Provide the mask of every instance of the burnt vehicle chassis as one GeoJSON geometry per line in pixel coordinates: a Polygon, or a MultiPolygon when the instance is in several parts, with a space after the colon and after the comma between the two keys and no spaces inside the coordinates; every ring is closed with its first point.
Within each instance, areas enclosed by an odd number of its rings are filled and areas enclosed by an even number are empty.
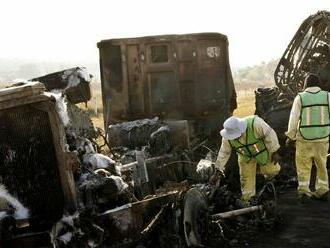
{"type": "Polygon", "coordinates": [[[164,120],[188,120],[195,131],[194,135],[208,137],[212,132],[219,139],[218,128],[236,107],[236,94],[233,82],[229,63],[228,46],[227,36],[217,33],[201,33],[199,34],[168,35],[121,39],[104,40],[98,43],[100,55],[100,65],[105,128],[107,134],[109,124],[146,118],[158,117],[164,120]]]}
{"type": "Polygon", "coordinates": [[[322,84],[321,88],[328,91],[330,90],[330,12],[326,11],[320,11],[315,14],[308,17],[301,25],[287,47],[275,70],[274,74],[275,82],[277,87],[270,89],[258,89],[256,92],[256,114],[261,116],[274,128],[278,135],[282,143],[285,138],[284,133],[287,127],[290,111],[294,97],[300,92],[304,90],[304,78],[309,73],[314,73],[319,75],[322,84]]]}
{"type": "MultiPolygon", "coordinates": [[[[55,99],[49,94],[44,92],[44,87],[39,83],[32,84],[17,86],[0,91],[1,141],[1,155],[4,162],[1,168],[2,183],[7,186],[9,191],[21,201],[31,212],[31,216],[27,219],[11,219],[11,223],[1,222],[1,246],[6,247],[47,247],[53,245],[57,247],[79,247],[87,245],[117,247],[133,247],[140,245],[147,247],[153,247],[158,244],[164,247],[174,246],[181,247],[191,246],[191,237],[195,235],[201,235],[199,222],[203,221],[202,225],[207,227],[214,222],[239,215],[257,212],[263,215],[265,209],[258,202],[255,206],[237,212],[231,210],[238,207],[234,204],[235,195],[231,194],[231,208],[222,208],[220,215],[208,209],[199,209],[198,212],[207,210],[214,217],[196,216],[195,209],[191,210],[191,200],[187,200],[190,194],[195,195],[196,191],[203,195],[201,206],[205,206],[212,202],[213,194],[209,194],[210,188],[202,186],[189,191],[191,187],[187,181],[180,183],[172,182],[182,180],[178,158],[173,155],[161,156],[124,165],[123,168],[128,169],[132,167],[147,164],[150,181],[139,186],[147,194],[142,195],[142,199],[113,207],[103,208],[102,212],[95,208],[99,197],[99,193],[107,195],[105,191],[111,188],[101,188],[102,192],[92,191],[90,204],[81,205],[80,192],[76,192],[77,187],[73,178],[71,163],[69,161],[72,154],[67,151],[64,128],[56,110],[55,99]],[[65,237],[73,237],[66,242],[65,237]],[[156,180],[159,184],[155,185],[156,180]]],[[[219,229],[212,227],[212,231],[206,234],[208,238],[219,234],[219,229]]],[[[95,174],[96,180],[102,181],[102,177],[95,174]]],[[[227,201],[223,201],[224,206],[228,206],[227,201]]],[[[236,228],[232,224],[231,233],[236,228]]],[[[228,242],[217,237],[218,241],[228,242]]],[[[205,240],[199,240],[203,245],[205,240]]]]}
{"type": "Polygon", "coordinates": [[[302,91],[304,86],[304,77],[309,73],[314,73],[319,75],[322,82],[324,90],[330,90],[330,12],[326,11],[320,11],[315,14],[307,18],[300,26],[287,48],[279,62],[275,71],[275,82],[277,86],[282,92],[286,94],[287,98],[291,100],[296,96],[298,92],[302,91]]]}

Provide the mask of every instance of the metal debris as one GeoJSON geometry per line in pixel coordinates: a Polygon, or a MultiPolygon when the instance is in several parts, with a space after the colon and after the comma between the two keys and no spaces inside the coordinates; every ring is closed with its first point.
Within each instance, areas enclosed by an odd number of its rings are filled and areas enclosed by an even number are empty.
{"type": "Polygon", "coordinates": [[[280,138],[284,138],[284,132],[286,128],[293,99],[298,93],[304,89],[304,78],[309,73],[315,73],[319,75],[321,80],[323,90],[330,90],[330,42],[329,38],[330,22],[330,12],[326,11],[320,11],[315,14],[308,17],[301,25],[292,39],[279,62],[274,73],[275,83],[278,88],[268,89],[259,89],[256,93],[256,113],[264,118],[276,131],[280,138]]]}
{"type": "Polygon", "coordinates": [[[62,93],[67,96],[69,102],[74,104],[82,102],[86,102],[90,100],[91,96],[90,88],[90,84],[92,77],[88,72],[86,68],[82,67],[77,67],[53,73],[29,80],[33,82],[40,82],[44,84],[46,88],[46,90],[50,92],[55,90],[62,93]]]}
{"type": "MultiPolygon", "coordinates": [[[[12,174],[12,179],[16,179],[21,166],[18,161],[33,160],[32,166],[45,166],[38,160],[41,154],[45,154],[49,158],[52,152],[44,153],[43,149],[49,148],[53,144],[55,150],[60,147],[58,158],[66,162],[68,166],[58,167],[56,157],[49,161],[48,170],[40,169],[26,178],[26,171],[22,170],[24,179],[40,175],[44,177],[50,175],[51,169],[69,168],[70,177],[65,178],[65,184],[60,185],[59,189],[67,190],[68,185],[77,189],[72,196],[72,200],[76,203],[74,208],[63,211],[59,204],[64,204],[59,191],[55,199],[45,196],[45,204],[46,208],[42,211],[43,201],[34,202],[32,198],[33,194],[30,187],[26,188],[24,192],[19,194],[23,201],[31,211],[31,218],[29,224],[32,228],[43,223],[40,227],[45,234],[51,230],[51,243],[56,247],[94,247],[103,246],[116,247],[126,245],[142,245],[146,247],[153,247],[157,244],[161,247],[185,247],[185,241],[182,231],[184,226],[182,220],[183,198],[190,187],[200,179],[196,173],[196,152],[200,152],[201,142],[195,142],[195,146],[189,147],[186,141],[180,143],[172,142],[173,134],[180,133],[186,138],[186,122],[166,123],[154,119],[153,124],[144,130],[144,121],[137,125],[128,124],[131,128],[122,129],[135,134],[138,141],[132,149],[126,148],[125,152],[132,153],[131,163],[121,165],[116,156],[104,154],[97,150],[93,142],[82,132],[75,132],[75,129],[64,128],[59,116],[60,112],[53,103],[48,111],[56,115],[50,123],[61,129],[60,134],[55,141],[50,128],[25,130],[16,133],[24,136],[28,133],[28,153],[23,152],[11,143],[7,136],[6,132],[0,132],[4,136],[1,140],[4,144],[1,154],[8,165],[15,165],[16,174],[12,174]],[[48,216],[46,210],[51,207],[47,200],[52,201],[53,207],[57,208],[56,216],[48,216]],[[48,131],[41,138],[36,139],[39,131],[48,131]],[[141,126],[143,130],[142,134],[137,131],[141,126]],[[41,141],[48,141],[37,146],[41,141]],[[37,215],[43,213],[42,218],[37,215]],[[36,224],[33,218],[37,218],[36,224]]],[[[12,123],[19,120],[16,116],[12,116],[12,112],[6,109],[1,112],[1,118],[6,118],[5,124],[12,123]]],[[[4,239],[9,242],[18,236],[14,234],[3,232],[4,239]]],[[[37,122],[30,122],[31,128],[41,126],[40,117],[37,122]]],[[[47,184],[60,182],[51,177],[47,179],[47,184]]],[[[46,101],[55,101],[52,97],[43,93],[46,101]]],[[[34,186],[43,182],[42,177],[37,177],[34,186]]],[[[215,194],[208,194],[210,202],[214,201],[215,194]]],[[[45,237],[37,235],[33,240],[41,239],[46,242],[45,237]]],[[[212,226],[212,222],[206,219],[205,226],[212,226]]],[[[21,232],[29,235],[33,235],[28,229],[21,232]]],[[[39,187],[37,193],[43,193],[45,188],[39,187]]],[[[11,222],[11,215],[2,220],[11,222]]],[[[1,129],[8,130],[7,126],[2,124],[1,129]]],[[[211,151],[204,149],[203,156],[211,151]]],[[[224,195],[230,191],[226,190],[220,194],[224,195]]],[[[26,107],[24,103],[17,108],[23,106],[23,111],[26,107]]],[[[70,193],[66,192],[64,196],[69,197],[70,193]]],[[[62,177],[69,174],[61,172],[62,177]]],[[[212,234],[206,233],[208,239],[212,234]]],[[[25,237],[20,237],[24,243],[25,237]]],[[[44,115],[45,120],[50,117],[44,115]]],[[[17,127],[11,124],[11,128],[17,127]]],[[[240,196],[235,194],[236,199],[240,196]]],[[[15,188],[9,184],[15,190],[20,188],[15,188]]],[[[35,97],[40,95],[31,95],[35,97]]]]}
{"type": "Polygon", "coordinates": [[[109,126],[108,131],[108,141],[111,146],[114,147],[122,146],[132,148],[146,146],[150,138],[150,135],[162,126],[161,121],[156,117],[153,119],[145,119],[128,122],[121,123],[112,125],[109,126]]]}
{"type": "Polygon", "coordinates": [[[326,11],[320,11],[315,14],[308,17],[301,25],[289,44],[281,59],[275,71],[275,80],[276,84],[281,91],[287,94],[289,100],[293,100],[297,93],[303,90],[304,82],[304,78],[307,73],[314,73],[319,74],[324,84],[324,90],[330,90],[330,75],[329,71],[330,67],[330,43],[329,39],[330,17],[330,12],[326,11]]]}
{"type": "MultiPolygon", "coordinates": [[[[149,78],[160,87],[151,90],[149,102],[140,102],[144,88],[138,89],[138,94],[133,94],[133,81],[139,88],[142,84],[139,67],[127,73],[128,88],[126,93],[118,83],[103,92],[105,108],[105,126],[111,153],[107,153],[94,143],[94,139],[97,135],[89,116],[73,104],[90,99],[89,83],[91,79],[85,69],[78,67],[34,79],[42,82],[48,91],[59,90],[60,94],[53,97],[38,83],[17,86],[0,92],[0,155],[6,165],[1,168],[1,182],[8,187],[10,193],[29,209],[31,218],[19,222],[12,217],[26,217],[15,212],[15,206],[2,202],[0,189],[0,202],[4,210],[9,209],[0,221],[0,234],[7,242],[18,238],[24,241],[30,235],[37,240],[32,230],[37,230],[44,234],[51,233],[51,243],[55,247],[183,247],[196,245],[200,246],[237,247],[247,246],[260,228],[271,229],[279,220],[276,189],[295,185],[288,173],[290,166],[284,166],[280,176],[272,183],[266,184],[263,179],[257,178],[258,194],[246,208],[240,200],[237,166],[231,161],[225,172],[226,176],[215,189],[206,181],[213,172],[212,160],[218,147],[206,139],[234,109],[236,95],[233,87],[228,63],[223,70],[226,80],[219,86],[218,70],[209,69],[202,81],[211,81],[199,105],[190,99],[190,95],[180,95],[181,105],[171,106],[165,103],[172,103],[166,94],[156,97],[163,84],[160,73],[149,78]],[[121,99],[114,111],[109,113],[109,96],[114,96],[111,100],[121,99]],[[143,119],[121,123],[114,121],[141,118],[152,118],[157,115],[163,118],[143,119]],[[120,96],[128,93],[128,101],[120,96]],[[1,232],[7,228],[14,232],[1,232]],[[173,116],[175,121],[165,120],[173,116]],[[225,106],[220,111],[218,105],[225,106]]],[[[328,82],[329,50],[329,12],[320,12],[305,21],[290,44],[275,73],[277,88],[256,90],[257,113],[266,119],[278,133],[283,132],[283,125],[293,97],[302,87],[301,77],[308,71],[315,71],[322,75],[323,82],[328,82]]],[[[206,59],[195,63],[218,63],[218,58],[223,56],[215,44],[206,39],[207,47],[198,46],[199,52],[205,52],[206,59]]],[[[188,74],[184,71],[189,67],[178,59],[181,69],[175,69],[180,78],[176,83],[181,92],[194,89],[195,81],[184,79],[188,74]]],[[[102,65],[102,74],[106,80],[113,80],[114,64],[122,58],[120,54],[109,64],[102,65]]],[[[135,47],[128,56],[139,56],[137,61],[128,59],[128,70],[133,69],[132,62],[139,64],[144,58],[144,54],[135,54],[135,47]]],[[[218,42],[227,42],[226,37],[218,34],[185,35],[186,38],[215,36],[221,38],[218,42]]],[[[102,51],[108,46],[102,41],[99,45],[102,51]]],[[[162,56],[150,56],[157,62],[162,56]]],[[[177,36],[170,36],[165,39],[177,39],[177,36]]],[[[227,63],[227,56],[222,59],[227,63]]]]}

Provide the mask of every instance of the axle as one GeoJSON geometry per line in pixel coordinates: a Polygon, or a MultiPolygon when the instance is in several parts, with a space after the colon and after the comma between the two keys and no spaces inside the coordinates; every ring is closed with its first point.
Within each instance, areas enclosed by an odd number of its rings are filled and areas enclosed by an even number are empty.
{"type": "Polygon", "coordinates": [[[215,214],[211,216],[212,221],[213,220],[222,219],[230,218],[238,216],[263,210],[263,205],[257,205],[259,206],[254,206],[241,209],[239,209],[231,211],[215,214]]]}

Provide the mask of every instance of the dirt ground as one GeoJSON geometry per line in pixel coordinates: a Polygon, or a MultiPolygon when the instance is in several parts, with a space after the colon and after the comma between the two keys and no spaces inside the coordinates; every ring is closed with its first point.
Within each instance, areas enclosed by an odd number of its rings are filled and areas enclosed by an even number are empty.
{"type": "Polygon", "coordinates": [[[270,232],[264,233],[258,236],[257,240],[249,247],[262,248],[330,248],[330,241],[329,237],[330,233],[330,202],[312,201],[306,204],[301,204],[297,202],[297,195],[296,190],[291,190],[279,196],[279,208],[283,217],[283,224],[279,225],[278,228],[270,232]]]}
{"type": "MultiPolygon", "coordinates": [[[[293,189],[283,194],[279,195],[279,202],[278,206],[283,218],[283,224],[279,224],[277,228],[269,232],[262,233],[249,247],[258,248],[330,248],[330,202],[311,201],[309,204],[299,204],[297,200],[297,195],[296,190],[293,189]]],[[[253,92],[239,92],[237,100],[238,102],[238,107],[233,114],[241,117],[246,115],[253,114],[254,110],[254,96],[253,92]]]]}

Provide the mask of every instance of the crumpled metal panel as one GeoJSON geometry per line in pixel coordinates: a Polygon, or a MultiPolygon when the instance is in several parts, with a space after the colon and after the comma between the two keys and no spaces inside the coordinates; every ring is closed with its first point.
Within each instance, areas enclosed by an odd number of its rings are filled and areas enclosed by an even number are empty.
{"type": "Polygon", "coordinates": [[[117,208],[109,210],[99,215],[97,219],[97,223],[102,226],[106,226],[110,230],[111,228],[111,236],[107,237],[106,243],[111,243],[122,242],[123,240],[130,241],[134,240],[140,237],[142,232],[147,224],[151,219],[159,210],[163,206],[167,204],[177,202],[180,196],[180,191],[173,191],[165,194],[158,195],[149,199],[144,200],[133,203],[127,204],[117,208]]]}
{"type": "Polygon", "coordinates": [[[298,92],[302,91],[304,86],[304,79],[307,73],[318,73],[321,79],[325,90],[330,90],[330,12],[326,11],[320,11],[315,14],[310,16],[303,22],[291,41],[279,62],[274,74],[276,84],[283,93],[285,93],[287,98],[291,100],[296,96],[298,92]]]}
{"type": "Polygon", "coordinates": [[[75,104],[78,103],[90,101],[91,97],[90,83],[91,81],[92,75],[90,75],[85,67],[76,67],[73,68],[49,74],[39,77],[31,79],[30,81],[38,81],[44,84],[47,91],[59,90],[64,92],[67,96],[68,101],[75,104]]]}

